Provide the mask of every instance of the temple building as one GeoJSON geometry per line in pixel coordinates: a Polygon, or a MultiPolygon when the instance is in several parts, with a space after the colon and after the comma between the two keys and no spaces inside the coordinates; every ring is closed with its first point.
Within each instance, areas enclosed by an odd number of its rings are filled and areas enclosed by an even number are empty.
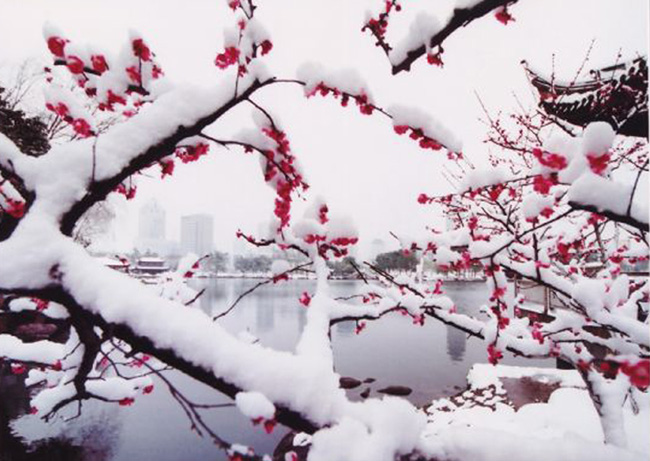
{"type": "Polygon", "coordinates": [[[573,125],[583,127],[594,121],[604,121],[610,124],[618,134],[628,136],[648,138],[648,73],[646,57],[639,57],[633,60],[590,71],[590,78],[571,82],[563,82],[548,78],[533,70],[526,61],[522,61],[531,83],[538,91],[540,99],[539,104],[541,109],[549,115],[573,125]]]}

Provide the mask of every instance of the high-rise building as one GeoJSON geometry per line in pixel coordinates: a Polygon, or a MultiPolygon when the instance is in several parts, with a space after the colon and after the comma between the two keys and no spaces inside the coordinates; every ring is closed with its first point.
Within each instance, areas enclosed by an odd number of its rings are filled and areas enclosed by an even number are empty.
{"type": "Polygon", "coordinates": [[[190,252],[194,253],[198,256],[203,256],[210,253],[214,250],[213,229],[214,229],[213,216],[205,214],[196,214],[181,217],[181,248],[184,253],[190,252]]]}
{"type": "Polygon", "coordinates": [[[138,236],[136,244],[136,248],[143,253],[151,252],[153,253],[162,254],[166,252],[168,245],[166,238],[166,215],[165,211],[162,207],[155,199],[152,199],[140,209],[138,236]]]}
{"type": "Polygon", "coordinates": [[[378,255],[389,251],[387,243],[383,240],[379,238],[372,239],[372,241],[367,251],[368,254],[364,256],[369,259],[367,260],[373,261],[378,255]]]}

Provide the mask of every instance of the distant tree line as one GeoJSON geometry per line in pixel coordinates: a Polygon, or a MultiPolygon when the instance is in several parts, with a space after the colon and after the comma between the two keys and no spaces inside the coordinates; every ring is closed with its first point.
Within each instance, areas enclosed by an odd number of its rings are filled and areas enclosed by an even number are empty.
{"type": "Polygon", "coordinates": [[[224,272],[229,268],[230,256],[227,252],[213,251],[206,259],[204,263],[203,262],[203,267],[209,271],[216,273],[224,272]]]}
{"type": "Polygon", "coordinates": [[[408,272],[413,271],[417,268],[418,261],[414,253],[409,253],[407,254],[402,251],[391,251],[393,252],[380,253],[375,260],[375,265],[379,268],[386,271],[406,271],[408,272]]]}
{"type": "Polygon", "coordinates": [[[331,276],[335,278],[357,278],[358,273],[354,266],[357,265],[355,258],[350,256],[347,256],[341,260],[331,261],[329,260],[327,264],[331,271],[331,276]]]}
{"type": "Polygon", "coordinates": [[[252,255],[252,256],[236,255],[233,263],[235,271],[246,273],[261,273],[270,271],[273,260],[271,257],[264,255],[252,255]]]}

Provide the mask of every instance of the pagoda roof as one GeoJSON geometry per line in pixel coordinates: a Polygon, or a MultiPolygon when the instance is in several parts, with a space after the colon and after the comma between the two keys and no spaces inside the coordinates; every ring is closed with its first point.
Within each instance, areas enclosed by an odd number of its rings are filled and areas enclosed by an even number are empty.
{"type": "Polygon", "coordinates": [[[530,67],[526,61],[522,61],[530,82],[539,94],[539,107],[547,113],[571,124],[583,127],[594,121],[606,121],[620,134],[648,138],[648,73],[646,57],[639,57],[630,61],[590,71],[587,79],[564,82],[544,76],[530,67]]]}

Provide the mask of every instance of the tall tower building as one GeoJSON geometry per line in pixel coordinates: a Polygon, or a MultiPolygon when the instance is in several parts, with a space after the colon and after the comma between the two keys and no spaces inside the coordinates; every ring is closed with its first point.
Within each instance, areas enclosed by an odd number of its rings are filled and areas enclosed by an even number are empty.
{"type": "Polygon", "coordinates": [[[194,253],[198,256],[206,255],[214,250],[214,242],[213,235],[214,229],[213,216],[205,214],[196,214],[181,217],[181,248],[184,253],[190,252],[194,253]]]}
{"type": "Polygon", "coordinates": [[[140,209],[138,236],[136,246],[140,252],[151,252],[160,254],[165,252],[167,247],[166,236],[166,215],[165,211],[162,207],[155,199],[152,199],[140,209]]]}

